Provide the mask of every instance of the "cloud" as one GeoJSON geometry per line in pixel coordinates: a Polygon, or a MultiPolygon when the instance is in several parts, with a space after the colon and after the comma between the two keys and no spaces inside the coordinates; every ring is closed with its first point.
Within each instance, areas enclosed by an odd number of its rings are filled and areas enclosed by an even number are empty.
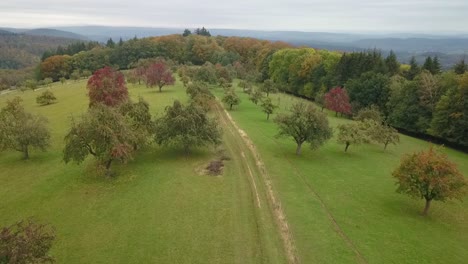
{"type": "Polygon", "coordinates": [[[326,1],[310,0],[249,0],[226,1],[222,0],[202,0],[198,1],[176,0],[169,1],[113,0],[92,1],[88,0],[45,0],[41,1],[29,0],[17,0],[0,3],[0,26],[23,27],[36,27],[70,25],[96,25],[175,27],[192,27],[202,25],[213,28],[232,28],[278,30],[331,31],[425,31],[468,31],[468,15],[468,0],[405,0],[386,1],[380,0],[330,0],[326,1]]]}

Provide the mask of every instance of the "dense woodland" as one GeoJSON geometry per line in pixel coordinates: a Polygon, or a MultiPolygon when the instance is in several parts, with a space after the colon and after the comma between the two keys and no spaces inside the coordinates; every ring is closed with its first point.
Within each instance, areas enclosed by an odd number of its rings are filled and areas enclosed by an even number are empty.
{"type": "Polygon", "coordinates": [[[453,70],[442,72],[438,57],[428,57],[423,65],[418,65],[414,59],[407,65],[400,65],[394,52],[384,58],[378,50],[364,52],[342,53],[303,47],[294,47],[284,42],[272,42],[250,38],[210,36],[208,30],[192,33],[187,30],[182,35],[173,35],[114,42],[111,38],[104,46],[97,43],[77,43],[64,48],[60,47],[54,52],[46,52],[37,70],[39,79],[51,78],[54,82],[64,78],[76,79],[90,76],[92,72],[107,66],[120,70],[135,69],[128,74],[127,80],[141,81],[138,72],[156,58],[165,59],[174,71],[178,68],[193,79],[216,84],[220,78],[230,82],[233,78],[243,79],[250,83],[261,83],[271,79],[278,90],[311,99],[324,106],[324,97],[332,88],[342,87],[349,97],[351,109],[340,113],[351,116],[363,108],[375,106],[384,114],[386,122],[392,126],[412,133],[432,135],[463,146],[468,146],[468,79],[467,67],[462,59],[453,70]]]}

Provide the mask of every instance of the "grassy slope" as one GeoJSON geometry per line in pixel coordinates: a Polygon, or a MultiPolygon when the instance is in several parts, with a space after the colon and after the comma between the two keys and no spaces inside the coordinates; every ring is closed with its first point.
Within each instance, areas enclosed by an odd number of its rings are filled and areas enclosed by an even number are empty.
{"type": "MultiPolygon", "coordinates": [[[[295,145],[292,139],[277,139],[273,136],[278,132],[273,121],[266,121],[266,115],[249,100],[247,96],[238,90],[242,100],[241,105],[230,113],[239,125],[247,132],[258,148],[270,173],[283,204],[295,238],[300,257],[303,263],[351,263],[359,261],[357,250],[368,263],[462,263],[468,259],[468,204],[458,202],[434,203],[427,218],[423,218],[419,214],[424,205],[422,200],[413,200],[406,196],[395,193],[394,181],[391,177],[391,172],[398,164],[402,154],[427,148],[429,143],[405,136],[401,136],[401,144],[397,146],[390,146],[385,153],[382,146],[373,145],[351,146],[346,155],[343,151],[344,146],[339,145],[334,138],[317,151],[305,148],[301,157],[295,156],[295,145]],[[333,217],[337,224],[332,223],[333,217]]],[[[447,149],[450,159],[457,163],[464,174],[468,175],[468,155],[447,149]]],[[[280,104],[280,111],[284,111],[294,101],[299,99],[284,95],[272,95],[273,102],[280,104]]],[[[329,120],[333,127],[348,120],[334,117],[334,113],[329,113],[329,120]]],[[[221,89],[217,89],[217,95],[222,96],[221,89]]]]}
{"type": "MultiPolygon", "coordinates": [[[[49,118],[53,144],[51,150],[45,153],[31,151],[31,160],[22,162],[20,153],[10,152],[0,153],[0,227],[33,215],[42,222],[52,223],[57,231],[57,238],[52,251],[59,263],[266,263],[285,262],[271,218],[266,217],[267,211],[255,209],[248,179],[241,168],[238,153],[233,153],[229,146],[235,145],[235,139],[225,136],[225,146],[233,160],[228,162],[224,176],[216,177],[201,175],[197,173],[214,155],[211,149],[197,151],[189,158],[184,157],[179,151],[154,147],[142,152],[126,166],[118,165],[113,168],[120,173],[115,179],[106,179],[95,176],[92,172],[92,159],[79,166],[72,164],[65,165],[61,160],[62,156],[63,138],[69,126],[70,115],[78,116],[87,109],[85,81],[64,84],[54,84],[51,89],[58,98],[58,104],[42,107],[36,105],[35,98],[41,91],[5,95],[0,97],[0,107],[8,99],[19,94],[23,98],[27,110],[44,115],[49,118]]],[[[160,93],[141,87],[130,86],[130,93],[133,98],[143,96],[150,104],[152,113],[160,111],[175,99],[185,100],[185,92],[181,86],[177,85],[160,93]]]]}

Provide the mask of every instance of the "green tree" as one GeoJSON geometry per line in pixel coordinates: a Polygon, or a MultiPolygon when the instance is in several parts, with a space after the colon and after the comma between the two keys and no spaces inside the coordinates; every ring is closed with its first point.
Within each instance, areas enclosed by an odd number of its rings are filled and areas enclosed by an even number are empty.
{"type": "Polygon", "coordinates": [[[399,143],[399,135],[397,130],[386,124],[379,123],[375,122],[375,123],[371,125],[369,132],[371,137],[371,140],[377,143],[384,145],[384,149],[385,151],[387,147],[390,143],[391,144],[395,145],[399,143]]]}
{"type": "Polygon", "coordinates": [[[192,33],[189,29],[185,29],[182,35],[184,37],[186,37],[192,34],[192,33]]]}
{"type": "Polygon", "coordinates": [[[455,163],[448,160],[447,156],[438,149],[431,148],[427,151],[423,151],[405,155],[402,159],[401,163],[392,174],[397,181],[397,192],[406,194],[412,197],[425,199],[426,203],[422,214],[427,215],[430,205],[432,201],[440,201],[444,202],[451,199],[461,199],[465,196],[467,183],[464,177],[457,168],[455,163]]]}
{"type": "Polygon", "coordinates": [[[392,51],[390,51],[389,55],[386,57],[385,62],[387,69],[391,77],[392,76],[398,74],[400,70],[400,64],[397,60],[397,58],[394,52],[392,51]]]}
{"type": "Polygon", "coordinates": [[[277,107],[278,106],[274,105],[269,97],[263,99],[261,104],[262,110],[263,112],[267,114],[267,120],[269,120],[269,117],[274,111],[277,107]]]}
{"type": "Polygon", "coordinates": [[[244,80],[240,80],[242,81],[239,81],[238,86],[239,87],[243,89],[243,92],[250,94],[250,93],[252,89],[252,84],[249,82],[244,80]]]}
{"type": "Polygon", "coordinates": [[[119,110],[122,115],[127,118],[127,121],[135,135],[134,146],[133,144],[135,150],[149,143],[149,139],[153,131],[154,125],[150,112],[149,103],[140,96],[137,102],[128,101],[120,106],[119,110]]]}
{"type": "Polygon", "coordinates": [[[373,105],[378,106],[385,114],[387,109],[386,105],[390,94],[390,78],[386,75],[378,73],[368,72],[363,74],[357,79],[352,79],[346,83],[346,89],[348,93],[351,103],[359,109],[373,105]]]}
{"type": "Polygon", "coordinates": [[[431,56],[428,56],[425,61],[422,67],[422,70],[427,70],[427,71],[432,73],[433,72],[434,64],[433,66],[433,61],[431,56]]]}
{"type": "Polygon", "coordinates": [[[380,124],[381,123],[383,122],[383,117],[381,112],[380,112],[378,107],[374,105],[372,105],[369,107],[363,108],[358,111],[358,112],[354,117],[355,120],[358,121],[363,121],[367,119],[373,120],[380,124]]]}
{"type": "Polygon", "coordinates": [[[332,130],[328,122],[326,115],[318,111],[311,105],[307,105],[304,103],[300,102],[292,105],[289,113],[285,114],[278,114],[273,121],[278,125],[279,131],[276,137],[292,137],[297,144],[296,155],[300,155],[302,146],[305,142],[310,143],[311,148],[313,149],[317,148],[332,137],[332,130]]]}
{"type": "Polygon", "coordinates": [[[267,97],[268,97],[270,93],[275,93],[279,90],[278,89],[276,85],[272,80],[268,79],[263,82],[263,85],[260,86],[262,92],[266,93],[267,97]]]}
{"type": "Polygon", "coordinates": [[[263,93],[258,89],[254,89],[251,93],[249,99],[251,101],[255,104],[257,105],[260,100],[262,100],[263,96],[263,93]]]}
{"type": "Polygon", "coordinates": [[[406,76],[406,77],[408,80],[412,80],[419,74],[421,70],[416,61],[415,57],[413,56],[410,61],[410,68],[407,73],[406,76]]]}
{"type": "Polygon", "coordinates": [[[51,91],[47,90],[41,94],[41,95],[36,98],[36,102],[40,105],[48,105],[54,103],[57,99],[53,93],[51,91]]]}
{"type": "Polygon", "coordinates": [[[47,254],[52,246],[52,244],[55,238],[55,234],[54,230],[51,226],[37,223],[31,219],[19,222],[8,227],[0,228],[0,263],[54,263],[54,258],[47,254]]]}
{"type": "Polygon", "coordinates": [[[107,40],[106,47],[111,48],[115,48],[115,43],[112,38],[110,38],[107,40]]]}
{"type": "Polygon", "coordinates": [[[465,58],[461,59],[454,67],[454,69],[455,73],[460,75],[465,73],[468,69],[467,65],[465,63],[465,58]]]}
{"type": "Polygon", "coordinates": [[[66,78],[62,77],[58,80],[60,81],[62,85],[66,83],[66,78]]]}
{"type": "Polygon", "coordinates": [[[12,149],[23,153],[24,159],[29,159],[29,154],[30,148],[35,148],[44,151],[50,146],[50,134],[46,126],[47,120],[45,117],[33,115],[26,112],[21,104],[22,100],[18,96],[13,99],[8,101],[5,107],[0,110],[0,150],[12,149]]]}
{"type": "Polygon", "coordinates": [[[209,145],[217,145],[221,143],[221,131],[216,120],[208,117],[205,111],[191,104],[187,106],[182,105],[179,101],[175,100],[172,106],[166,107],[164,115],[157,119],[155,123],[155,131],[154,129],[156,143],[160,145],[181,145],[183,148],[186,154],[188,154],[191,147],[197,147],[209,145]]]}
{"type": "Polygon", "coordinates": [[[78,122],[73,119],[71,127],[65,138],[64,157],[65,164],[73,161],[79,164],[83,162],[88,155],[92,155],[97,160],[99,164],[105,167],[107,175],[111,175],[110,168],[112,162],[116,160],[125,163],[133,158],[134,148],[140,138],[132,128],[127,119],[115,109],[101,104],[97,104],[90,108],[87,113],[82,116],[78,122]]]}
{"type": "Polygon", "coordinates": [[[25,83],[25,87],[26,87],[34,91],[36,90],[38,86],[38,82],[34,80],[30,79],[28,80],[26,80],[25,83]]]}
{"type": "Polygon", "coordinates": [[[235,90],[230,89],[226,91],[223,98],[222,97],[222,102],[223,102],[228,105],[229,105],[229,110],[232,110],[233,106],[238,105],[239,105],[241,101],[240,99],[234,91],[235,90]]]}
{"type": "Polygon", "coordinates": [[[51,86],[49,85],[53,83],[53,82],[52,78],[45,78],[44,81],[44,85],[47,86],[51,86]]]}
{"type": "Polygon", "coordinates": [[[431,73],[435,75],[441,73],[441,66],[439,61],[438,56],[435,56],[433,60],[433,65],[431,73]]]}
{"type": "Polygon", "coordinates": [[[357,145],[372,142],[370,137],[369,132],[370,127],[374,124],[374,121],[366,119],[365,121],[361,121],[350,123],[339,125],[338,128],[339,131],[337,141],[341,144],[345,144],[345,148],[344,150],[346,153],[350,145],[357,145]]]}
{"type": "Polygon", "coordinates": [[[430,132],[435,135],[468,147],[468,139],[467,135],[468,127],[468,72],[459,77],[458,85],[451,88],[441,98],[437,104],[432,119],[430,132]]]}

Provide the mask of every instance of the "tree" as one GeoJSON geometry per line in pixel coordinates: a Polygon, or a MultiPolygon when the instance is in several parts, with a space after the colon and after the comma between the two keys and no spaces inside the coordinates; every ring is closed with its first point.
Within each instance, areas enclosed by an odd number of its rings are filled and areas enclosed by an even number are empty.
{"type": "Polygon", "coordinates": [[[225,104],[229,105],[229,110],[232,110],[232,107],[235,105],[239,105],[241,101],[240,99],[234,91],[235,90],[230,89],[226,91],[224,97],[222,98],[222,102],[227,103],[225,104]]]}
{"type": "Polygon", "coordinates": [[[21,221],[8,227],[4,227],[0,229],[0,263],[54,263],[54,258],[48,255],[50,249],[55,238],[55,233],[53,227],[46,225],[37,223],[31,219],[26,220],[28,221],[21,221]]]}
{"type": "Polygon", "coordinates": [[[413,56],[410,61],[410,68],[408,72],[407,73],[406,77],[408,80],[412,80],[419,74],[421,70],[416,61],[415,57],[413,56]]]}
{"type": "Polygon", "coordinates": [[[345,89],[344,89],[340,87],[334,87],[336,88],[332,88],[329,92],[325,94],[325,99],[324,97],[326,109],[327,108],[336,112],[336,116],[339,113],[347,115],[351,115],[351,105],[349,101],[349,97],[345,89]]]}
{"type": "Polygon", "coordinates": [[[127,88],[125,84],[125,80],[124,75],[120,72],[118,72],[109,67],[106,67],[96,71],[89,79],[87,84],[88,94],[90,101],[90,106],[98,104],[103,104],[109,106],[116,106],[122,104],[128,100],[128,92],[127,88]]]}
{"type": "Polygon", "coordinates": [[[244,80],[240,80],[242,81],[239,81],[238,86],[239,87],[243,89],[243,93],[244,92],[249,94],[250,93],[252,88],[252,84],[249,82],[244,80]]]}
{"type": "Polygon", "coordinates": [[[41,95],[36,98],[36,102],[40,105],[48,105],[54,103],[57,99],[53,93],[51,91],[47,90],[41,94],[41,95]]]}
{"type": "Polygon", "coordinates": [[[386,59],[385,58],[385,63],[388,71],[391,77],[392,76],[398,74],[400,70],[400,64],[397,60],[397,58],[394,52],[392,51],[390,51],[390,52],[386,59]]]}
{"type": "Polygon", "coordinates": [[[341,144],[345,144],[345,148],[344,150],[346,153],[350,145],[357,145],[365,143],[369,143],[371,140],[369,135],[368,130],[373,124],[374,121],[370,120],[364,120],[366,121],[361,121],[350,123],[339,125],[338,128],[339,131],[337,141],[341,144]]]}
{"type": "Polygon", "coordinates": [[[391,144],[395,145],[399,143],[399,135],[397,130],[386,124],[383,124],[376,122],[375,123],[371,125],[369,132],[371,137],[371,140],[377,143],[384,144],[384,149],[385,151],[387,147],[390,143],[391,144]]]}
{"type": "Polygon", "coordinates": [[[390,78],[386,75],[378,73],[368,72],[363,74],[358,78],[349,80],[346,84],[346,90],[349,96],[351,102],[357,109],[374,105],[378,106],[380,110],[386,113],[387,106],[386,108],[387,103],[390,93],[390,78]]]}
{"type": "Polygon", "coordinates": [[[372,106],[364,108],[358,111],[354,118],[357,121],[363,121],[367,119],[373,120],[379,124],[381,124],[383,120],[383,118],[382,114],[379,110],[377,106],[373,105],[372,106]]]}
{"type": "Polygon", "coordinates": [[[36,90],[38,86],[38,82],[34,80],[30,79],[28,80],[26,80],[25,83],[25,87],[26,87],[34,91],[35,91],[35,88],[36,90]]]}
{"type": "Polygon", "coordinates": [[[275,93],[279,90],[278,89],[276,85],[272,80],[268,79],[263,82],[263,85],[260,86],[261,91],[265,93],[266,93],[267,97],[268,97],[270,93],[275,93]]]}
{"type": "Polygon", "coordinates": [[[289,114],[278,114],[273,121],[278,125],[279,131],[276,137],[292,137],[297,144],[296,155],[300,155],[302,146],[304,142],[309,142],[312,149],[318,148],[320,146],[332,136],[332,130],[328,122],[326,115],[318,111],[311,105],[307,105],[304,103],[300,102],[292,105],[289,114]]]}
{"type": "Polygon", "coordinates": [[[33,115],[26,112],[21,104],[22,100],[18,96],[7,102],[7,105],[0,110],[0,150],[12,149],[23,153],[24,159],[29,159],[29,151],[31,147],[44,151],[50,146],[50,134],[46,126],[47,120],[45,117],[33,115]]]}
{"type": "Polygon", "coordinates": [[[65,137],[64,158],[65,164],[73,161],[79,164],[83,162],[88,155],[92,155],[97,160],[99,164],[105,166],[106,174],[110,176],[110,167],[113,161],[116,160],[125,163],[132,159],[135,150],[134,146],[138,144],[141,137],[137,136],[138,131],[134,131],[126,118],[114,108],[101,104],[96,104],[83,115],[77,123],[73,118],[71,128],[65,137]]]}
{"type": "Polygon", "coordinates": [[[120,113],[127,118],[127,122],[130,127],[134,133],[135,137],[134,144],[134,151],[141,147],[147,144],[150,137],[153,131],[154,125],[150,112],[149,103],[139,96],[138,102],[135,103],[130,101],[121,105],[119,108],[120,113]]]}
{"type": "Polygon", "coordinates": [[[66,78],[62,77],[58,80],[60,81],[62,85],[66,83],[66,78]]]}
{"type": "Polygon", "coordinates": [[[441,98],[437,104],[434,111],[430,130],[431,134],[447,139],[448,141],[455,142],[464,146],[468,146],[468,136],[467,138],[468,130],[468,73],[459,76],[458,85],[450,88],[441,98]]]}
{"type": "Polygon", "coordinates": [[[434,68],[432,57],[430,56],[428,56],[425,61],[422,67],[422,70],[427,70],[427,71],[432,73],[433,71],[433,66],[434,68]]]}
{"type": "Polygon", "coordinates": [[[189,96],[192,104],[195,106],[199,107],[205,111],[208,112],[211,108],[214,103],[215,98],[208,88],[208,86],[204,83],[198,82],[194,82],[196,83],[190,83],[187,87],[186,92],[189,96]]]}
{"type": "Polygon", "coordinates": [[[147,68],[145,73],[146,85],[150,87],[157,86],[159,87],[159,92],[163,91],[162,90],[162,87],[166,85],[173,85],[175,82],[172,72],[167,66],[164,62],[158,62],[152,64],[147,68]]]}
{"type": "Polygon", "coordinates": [[[270,113],[271,114],[273,114],[275,108],[277,108],[277,106],[272,103],[271,98],[267,97],[268,98],[263,99],[261,104],[262,110],[263,112],[267,114],[267,120],[269,120],[270,113]]]}
{"type": "Polygon", "coordinates": [[[460,75],[465,73],[468,69],[467,65],[465,63],[465,58],[461,59],[454,67],[454,69],[455,73],[460,75]]]}
{"type": "Polygon", "coordinates": [[[258,89],[254,89],[251,93],[249,99],[251,101],[255,104],[257,105],[259,101],[263,98],[263,93],[258,89]]]}
{"type": "Polygon", "coordinates": [[[111,48],[115,48],[115,43],[112,38],[110,38],[107,40],[106,47],[111,48]]]}
{"type": "Polygon", "coordinates": [[[81,77],[81,75],[79,71],[77,70],[73,71],[70,75],[70,79],[74,80],[75,81],[79,80],[81,77]]]}
{"type": "Polygon", "coordinates": [[[435,74],[440,74],[441,72],[441,66],[439,61],[438,56],[435,56],[433,60],[433,66],[431,72],[432,74],[437,75],[435,74]]]}
{"type": "Polygon", "coordinates": [[[53,83],[53,82],[52,78],[46,78],[42,81],[44,81],[44,85],[47,86],[51,86],[49,85],[53,83]]]}
{"type": "Polygon", "coordinates": [[[184,37],[186,37],[192,34],[192,33],[189,29],[185,29],[182,35],[184,37]]]}
{"type": "Polygon", "coordinates": [[[397,192],[406,194],[415,198],[424,198],[426,203],[422,214],[426,216],[430,207],[431,201],[440,201],[444,202],[451,199],[462,199],[465,193],[467,183],[464,177],[457,168],[455,163],[449,161],[446,155],[442,153],[440,149],[434,149],[432,146],[429,150],[405,155],[402,159],[398,168],[391,174],[397,181],[397,192]]]}
{"type": "Polygon", "coordinates": [[[188,154],[191,147],[196,147],[210,145],[217,145],[221,143],[221,131],[216,120],[208,117],[205,111],[191,104],[187,106],[182,105],[179,101],[175,100],[172,106],[166,107],[164,115],[159,118],[155,121],[155,131],[154,129],[156,143],[160,145],[181,145],[183,148],[186,154],[188,154]]]}

